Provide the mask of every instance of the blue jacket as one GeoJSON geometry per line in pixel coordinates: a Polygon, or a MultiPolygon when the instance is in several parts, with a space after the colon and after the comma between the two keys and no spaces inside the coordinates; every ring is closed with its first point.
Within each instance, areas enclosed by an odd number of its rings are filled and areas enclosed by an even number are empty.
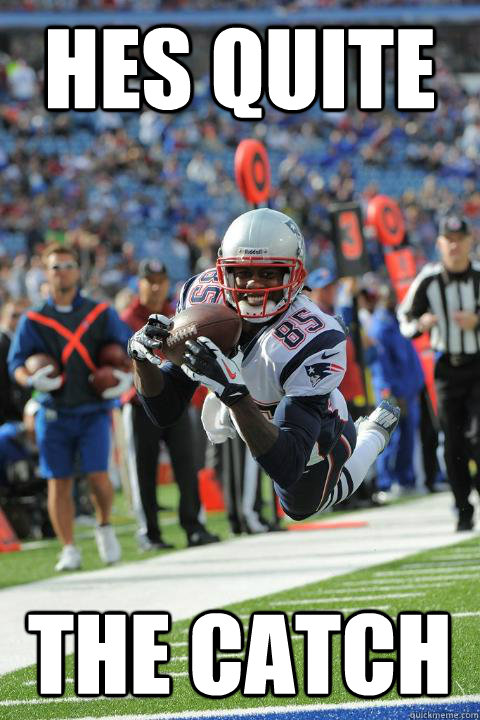
{"type": "Polygon", "coordinates": [[[423,371],[419,358],[410,340],[404,337],[400,331],[396,315],[385,308],[379,308],[373,313],[370,335],[376,343],[377,355],[375,361],[371,364],[372,380],[377,397],[383,395],[388,392],[398,397],[412,397],[419,393],[425,382],[423,371]]]}
{"type": "Polygon", "coordinates": [[[80,342],[87,350],[94,362],[102,345],[111,342],[116,342],[126,347],[129,338],[132,333],[126,324],[122,322],[113,308],[107,306],[89,325],[85,321],[88,314],[100,304],[77,293],[72,304],[72,310],[66,313],[59,312],[50,298],[35,312],[27,312],[20,320],[9,350],[8,359],[9,371],[12,377],[16,368],[23,365],[30,355],[43,352],[54,357],[64,372],[65,380],[64,385],[54,393],[42,393],[37,396],[41,405],[76,413],[90,412],[101,408],[105,409],[115,406],[117,402],[99,398],[88,381],[91,370],[76,350],[72,351],[64,367],[62,360],[62,351],[67,344],[68,339],[51,327],[36,320],[35,317],[41,316],[64,327],[68,333],[74,333],[79,327],[86,326],[80,342]]]}

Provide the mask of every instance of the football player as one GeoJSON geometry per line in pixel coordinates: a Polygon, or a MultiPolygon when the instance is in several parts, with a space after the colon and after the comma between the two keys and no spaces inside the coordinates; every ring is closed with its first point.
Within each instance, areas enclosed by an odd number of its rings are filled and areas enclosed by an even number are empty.
{"type": "Polygon", "coordinates": [[[168,362],[159,367],[153,350],[161,346],[169,331],[170,319],[155,314],[129,341],[129,354],[134,359],[136,388],[147,412],[159,426],[167,426],[176,420],[189,402],[199,382],[212,390],[214,405],[206,401],[203,416],[204,426],[210,438],[219,441],[226,439],[234,426],[248,446],[254,458],[271,478],[283,509],[290,518],[299,521],[346,499],[360,486],[370,466],[385,447],[398,423],[400,410],[384,400],[369,417],[353,423],[338,387],[346,371],[345,332],[335,318],[325,314],[302,292],[306,275],[304,238],[296,224],[288,215],[266,208],[245,212],[231,224],[222,241],[216,267],[188,280],[182,288],[178,310],[200,303],[226,303],[236,310],[243,322],[238,352],[234,357],[226,357],[210,339],[188,340],[181,368],[168,362]]]}

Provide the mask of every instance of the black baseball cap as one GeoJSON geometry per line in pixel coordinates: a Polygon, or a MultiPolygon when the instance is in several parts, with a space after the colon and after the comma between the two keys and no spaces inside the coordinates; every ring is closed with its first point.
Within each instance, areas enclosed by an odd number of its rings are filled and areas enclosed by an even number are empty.
{"type": "Polygon", "coordinates": [[[140,261],[138,268],[138,276],[141,278],[145,278],[151,275],[156,274],[167,274],[166,266],[160,260],[154,259],[144,259],[140,261]]]}
{"type": "Polygon", "coordinates": [[[455,212],[449,212],[441,217],[439,223],[439,234],[444,235],[455,232],[458,232],[467,235],[471,233],[470,225],[466,218],[460,214],[455,212]]]}

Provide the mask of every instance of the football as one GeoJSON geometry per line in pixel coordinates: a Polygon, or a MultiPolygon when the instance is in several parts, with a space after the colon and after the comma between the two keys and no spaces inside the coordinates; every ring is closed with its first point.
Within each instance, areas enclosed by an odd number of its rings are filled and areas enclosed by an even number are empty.
{"type": "Polygon", "coordinates": [[[182,364],[186,341],[202,336],[208,337],[221,349],[224,354],[229,355],[236,346],[240,338],[242,323],[238,315],[230,308],[224,305],[208,304],[194,305],[179,313],[173,318],[173,327],[168,338],[164,343],[162,350],[167,359],[178,366],[182,364]]]}
{"type": "Polygon", "coordinates": [[[104,390],[116,386],[119,381],[113,372],[115,368],[109,365],[104,365],[91,374],[89,378],[89,382],[98,395],[101,395],[104,390]]]}
{"type": "Polygon", "coordinates": [[[40,369],[45,367],[48,365],[53,365],[54,369],[47,376],[53,378],[60,374],[60,367],[57,361],[50,355],[43,353],[38,353],[28,357],[25,363],[25,367],[30,376],[32,375],[40,369]]]}
{"type": "Polygon", "coordinates": [[[98,356],[97,365],[100,367],[109,366],[127,371],[131,370],[131,361],[123,347],[119,344],[115,343],[108,343],[101,347],[98,356]]]}

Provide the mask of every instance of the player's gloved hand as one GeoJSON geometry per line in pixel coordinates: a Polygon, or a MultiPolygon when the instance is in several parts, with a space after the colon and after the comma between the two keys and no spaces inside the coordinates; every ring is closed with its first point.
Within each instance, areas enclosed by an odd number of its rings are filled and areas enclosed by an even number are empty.
{"type": "Polygon", "coordinates": [[[28,386],[40,392],[51,392],[60,388],[63,383],[63,377],[59,375],[55,377],[48,377],[50,373],[54,370],[54,366],[50,364],[42,368],[41,368],[29,377],[28,382],[28,386]]]}
{"type": "Polygon", "coordinates": [[[193,380],[201,383],[214,392],[219,399],[230,408],[241,399],[249,394],[248,390],[244,383],[240,370],[234,361],[225,356],[222,352],[212,341],[205,337],[200,337],[196,340],[187,340],[186,345],[186,350],[184,354],[184,362],[181,367],[185,374],[193,380]]]}
{"type": "Polygon", "coordinates": [[[119,382],[116,386],[106,389],[102,392],[101,397],[105,399],[111,399],[119,397],[130,388],[133,382],[133,375],[131,372],[123,371],[119,369],[114,369],[113,373],[117,378],[119,382]]]}
{"type": "Polygon", "coordinates": [[[151,314],[147,323],[130,338],[127,348],[127,352],[130,357],[138,362],[142,362],[148,360],[154,364],[160,365],[162,360],[155,355],[152,350],[161,349],[164,341],[169,334],[172,323],[172,320],[161,314],[151,314]]]}

